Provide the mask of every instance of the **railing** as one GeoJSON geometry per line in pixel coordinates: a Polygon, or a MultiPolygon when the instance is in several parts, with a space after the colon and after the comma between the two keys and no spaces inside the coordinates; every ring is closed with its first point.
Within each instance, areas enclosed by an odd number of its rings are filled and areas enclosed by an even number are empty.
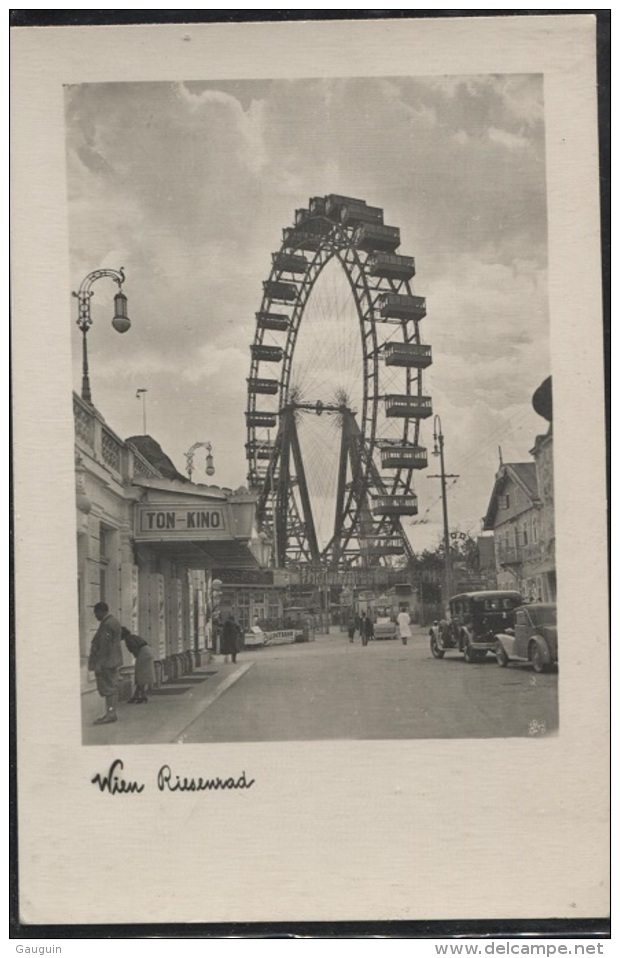
{"type": "Polygon", "coordinates": [[[249,391],[258,394],[263,394],[272,395],[277,393],[280,385],[279,380],[275,379],[259,378],[248,378],[248,387],[249,391]]]}
{"type": "Polygon", "coordinates": [[[96,409],[74,394],[73,399],[74,426],[77,445],[81,451],[82,456],[91,457],[101,465],[105,466],[116,478],[129,479],[134,475],[152,478],[160,476],[160,472],[131,447],[125,444],[105,423],[96,409]]]}
{"type": "Polygon", "coordinates": [[[419,396],[397,395],[384,396],[386,415],[390,416],[413,417],[426,418],[432,415],[432,401],[431,397],[419,396]]]}
{"type": "Polygon", "coordinates": [[[428,461],[428,457],[426,448],[412,445],[407,446],[389,445],[385,445],[381,447],[381,463],[383,467],[404,468],[426,468],[428,461]]]}
{"type": "Polygon", "coordinates": [[[80,399],[74,394],[73,401],[74,425],[76,437],[81,440],[87,445],[94,449],[95,443],[95,418],[90,408],[80,399]]]}
{"type": "Polygon", "coordinates": [[[114,436],[109,430],[104,427],[101,433],[101,453],[103,461],[112,469],[119,473],[121,472],[121,456],[123,447],[123,443],[114,436]]]}
{"type": "Polygon", "coordinates": [[[414,257],[402,255],[383,252],[379,252],[369,256],[367,261],[371,268],[385,266],[390,266],[410,269],[415,267],[415,262],[414,257]]]}
{"type": "Polygon", "coordinates": [[[384,351],[385,361],[387,365],[393,364],[396,365],[400,364],[425,367],[431,364],[432,360],[432,350],[430,345],[424,344],[397,342],[390,342],[386,344],[384,351]]]}
{"type": "Polygon", "coordinates": [[[382,515],[387,514],[409,514],[413,515],[417,514],[417,497],[414,495],[391,495],[387,496],[379,496],[372,499],[372,510],[374,514],[382,515]]]}
{"type": "Polygon", "coordinates": [[[252,355],[254,359],[275,362],[281,362],[283,357],[283,349],[280,347],[261,344],[252,344],[251,349],[252,355]]]}
{"type": "Polygon", "coordinates": [[[143,477],[144,478],[152,478],[158,475],[157,471],[152,467],[138,454],[133,450],[133,469],[134,475],[143,477]]]}

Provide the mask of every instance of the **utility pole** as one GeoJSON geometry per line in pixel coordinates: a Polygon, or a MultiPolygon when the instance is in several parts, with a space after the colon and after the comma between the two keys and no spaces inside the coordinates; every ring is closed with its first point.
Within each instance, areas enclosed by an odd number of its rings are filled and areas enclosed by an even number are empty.
{"type": "Polygon", "coordinates": [[[433,435],[434,443],[434,455],[438,455],[440,459],[440,475],[427,476],[430,478],[440,478],[441,484],[444,542],[444,584],[445,594],[443,598],[444,606],[450,598],[452,589],[451,559],[450,552],[450,538],[448,518],[446,480],[448,478],[459,478],[458,474],[446,474],[444,459],[444,439],[440,417],[435,414],[433,435]]]}

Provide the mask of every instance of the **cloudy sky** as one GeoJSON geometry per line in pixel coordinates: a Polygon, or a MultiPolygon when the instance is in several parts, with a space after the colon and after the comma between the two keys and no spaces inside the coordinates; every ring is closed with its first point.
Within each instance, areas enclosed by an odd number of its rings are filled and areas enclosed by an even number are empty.
{"type": "MultiPolygon", "coordinates": [[[[461,476],[449,486],[450,527],[476,534],[489,500],[501,445],[504,461],[527,461],[535,435],[547,426],[531,409],[531,393],[550,372],[546,268],[547,252],[543,86],[540,74],[430,78],[332,79],[80,85],[66,89],[67,167],[73,290],[91,269],[124,267],[132,329],[121,338],[110,326],[115,285],[103,279],[94,286],[89,351],[93,402],[121,438],[142,432],[142,408],[135,389],[146,388],[147,429],[183,472],[185,451],[196,441],[213,441],[218,484],[235,487],[246,481],[244,416],[249,355],[262,288],[284,229],[310,196],[334,193],[356,196],[384,209],[386,223],[401,227],[401,252],[416,258],[415,292],[427,298],[427,316],[422,322],[422,340],[432,344],[434,361],[424,382],[443,425],[447,471],[461,476]]],[[[428,470],[416,476],[419,520],[407,526],[414,549],[435,546],[441,535],[441,511],[436,462],[431,456],[428,470]]],[[[80,392],[81,362],[75,299],[67,301],[74,328],[74,388],[80,392]]],[[[422,426],[422,443],[432,449],[432,424],[422,426]]]]}

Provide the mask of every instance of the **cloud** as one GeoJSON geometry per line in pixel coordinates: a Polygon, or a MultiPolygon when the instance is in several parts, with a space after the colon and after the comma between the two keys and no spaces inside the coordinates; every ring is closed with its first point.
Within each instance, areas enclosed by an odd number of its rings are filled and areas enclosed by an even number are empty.
{"type": "Polygon", "coordinates": [[[253,100],[246,111],[237,98],[227,93],[214,89],[205,89],[198,93],[193,93],[185,84],[180,83],[177,88],[181,101],[187,104],[191,112],[198,114],[202,122],[209,123],[213,118],[214,109],[220,108],[237,130],[244,146],[239,157],[251,172],[258,175],[265,168],[268,160],[264,143],[265,103],[259,100],[253,100]]]}
{"type": "Polygon", "coordinates": [[[526,137],[493,127],[490,127],[488,132],[489,138],[492,142],[502,145],[509,149],[524,149],[528,147],[530,142],[526,137]]]}
{"type": "MultiPolygon", "coordinates": [[[[529,408],[531,392],[548,372],[548,315],[546,285],[546,218],[542,78],[538,76],[459,77],[97,84],[69,88],[67,95],[67,165],[73,289],[92,268],[124,266],[132,329],[121,338],[110,327],[114,285],[97,284],[92,304],[94,323],[89,338],[93,391],[97,405],[118,433],[134,434],[142,427],[135,387],[146,387],[149,428],[178,465],[192,442],[210,438],[217,446],[218,480],[234,487],[245,479],[245,410],[249,355],[262,289],[282,233],[310,196],[336,192],[360,197],[384,209],[386,222],[401,227],[401,252],[417,257],[416,291],[428,298],[422,337],[433,345],[434,363],[424,379],[446,431],[451,469],[462,474],[453,491],[453,521],[473,521],[483,512],[497,457],[497,434],[514,455],[525,456],[538,422],[529,408]]],[[[339,378],[318,334],[306,357],[331,389],[339,378]]],[[[76,386],[80,380],[80,337],[71,300],[76,386]]],[[[431,481],[417,477],[421,503],[438,496],[431,481]]]]}
{"type": "Polygon", "coordinates": [[[191,360],[191,364],[186,366],[182,372],[182,378],[193,384],[204,381],[212,387],[231,390],[236,382],[241,386],[241,390],[245,392],[242,381],[239,383],[239,373],[248,363],[249,352],[247,348],[241,349],[234,347],[215,349],[210,345],[200,347],[191,360]]]}

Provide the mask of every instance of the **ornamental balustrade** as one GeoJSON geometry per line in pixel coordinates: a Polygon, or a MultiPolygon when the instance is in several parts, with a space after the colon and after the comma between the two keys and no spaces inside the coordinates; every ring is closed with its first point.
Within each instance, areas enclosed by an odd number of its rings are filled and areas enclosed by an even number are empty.
{"type": "Polygon", "coordinates": [[[74,425],[76,445],[83,456],[90,457],[101,464],[118,479],[129,480],[135,475],[147,478],[159,477],[158,471],[142,456],[135,450],[124,443],[104,422],[101,416],[93,406],[83,401],[78,395],[74,393],[73,400],[74,425]]]}

